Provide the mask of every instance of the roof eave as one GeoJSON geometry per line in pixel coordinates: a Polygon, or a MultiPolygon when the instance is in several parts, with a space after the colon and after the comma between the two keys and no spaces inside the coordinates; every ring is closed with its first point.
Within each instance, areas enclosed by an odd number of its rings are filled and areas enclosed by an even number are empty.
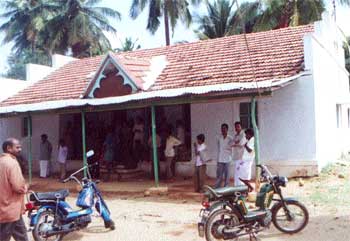
{"type": "Polygon", "coordinates": [[[213,95],[218,98],[223,96],[219,96],[218,93],[231,94],[232,97],[242,96],[242,94],[246,96],[260,95],[270,93],[289,84],[294,80],[309,73],[307,70],[296,75],[286,78],[278,80],[271,80],[258,82],[238,83],[236,82],[232,83],[222,84],[203,86],[189,87],[137,93],[124,96],[103,98],[99,99],[77,99],[65,100],[51,101],[36,103],[0,107],[0,116],[16,115],[30,112],[31,113],[51,111],[68,108],[74,108],[79,109],[91,106],[93,107],[113,105],[121,105],[134,102],[144,102],[153,100],[157,100],[156,103],[147,103],[147,105],[155,104],[156,105],[162,105],[158,100],[165,99],[174,99],[184,97],[189,97],[189,104],[193,100],[191,96],[205,96],[213,95]]]}

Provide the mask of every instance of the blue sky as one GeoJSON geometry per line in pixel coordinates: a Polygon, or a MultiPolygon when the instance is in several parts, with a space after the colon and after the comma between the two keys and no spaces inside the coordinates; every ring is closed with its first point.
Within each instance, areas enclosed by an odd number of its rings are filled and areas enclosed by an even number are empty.
{"type": "MultiPolygon", "coordinates": [[[[127,37],[131,37],[134,39],[138,39],[138,43],[144,48],[151,48],[165,45],[164,28],[162,24],[154,36],[146,30],[147,13],[147,9],[135,20],[133,20],[128,16],[131,0],[104,0],[101,5],[110,7],[122,13],[122,21],[113,21],[112,24],[117,30],[116,36],[110,36],[111,43],[114,48],[120,46],[120,41],[127,37]]],[[[196,37],[192,30],[196,28],[195,24],[189,29],[179,23],[170,42],[175,42],[184,40],[189,41],[196,41],[196,37]]],[[[350,36],[350,8],[338,7],[337,14],[337,22],[344,31],[346,35],[350,36]]],[[[7,66],[6,59],[10,52],[12,45],[8,44],[5,45],[1,44],[0,49],[0,73],[6,72],[7,66]]],[[[193,8],[192,11],[196,13],[201,13],[205,11],[205,8],[193,8]]],[[[332,6],[328,6],[330,12],[332,6]]],[[[0,41],[2,41],[2,35],[0,35],[0,41]]],[[[332,1],[326,0],[328,2],[332,1]]]]}

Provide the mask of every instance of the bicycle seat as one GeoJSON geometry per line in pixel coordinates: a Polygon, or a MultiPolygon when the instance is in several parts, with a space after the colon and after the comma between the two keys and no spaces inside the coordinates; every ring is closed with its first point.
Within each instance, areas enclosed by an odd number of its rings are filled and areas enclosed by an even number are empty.
{"type": "Polygon", "coordinates": [[[38,192],[30,195],[30,201],[41,201],[45,200],[56,201],[57,199],[60,200],[64,200],[68,195],[69,197],[69,191],[68,189],[65,189],[61,190],[53,192],[46,192],[40,193],[38,192]]]}
{"type": "Polygon", "coordinates": [[[238,193],[244,193],[248,192],[248,188],[247,186],[243,186],[227,187],[218,188],[214,189],[206,185],[203,187],[208,191],[204,194],[207,196],[214,196],[215,198],[219,198],[233,196],[238,193]]]}

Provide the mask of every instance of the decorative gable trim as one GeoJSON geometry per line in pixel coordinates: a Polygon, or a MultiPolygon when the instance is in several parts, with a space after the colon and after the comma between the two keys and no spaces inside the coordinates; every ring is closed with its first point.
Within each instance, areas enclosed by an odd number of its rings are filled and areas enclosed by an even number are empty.
{"type": "MultiPolygon", "coordinates": [[[[94,76],[90,82],[82,98],[96,98],[96,91],[103,91],[103,82],[101,85],[101,81],[105,81],[107,79],[112,77],[116,77],[115,81],[119,80],[123,83],[120,83],[127,88],[131,87],[131,93],[124,92],[120,93],[115,93],[114,97],[115,96],[123,95],[127,94],[136,93],[138,89],[142,89],[135,82],[125,69],[123,65],[115,58],[109,52],[102,62],[96,73],[91,73],[86,77],[89,78],[93,74],[94,76]]],[[[104,97],[110,97],[109,95],[104,97]]]]}

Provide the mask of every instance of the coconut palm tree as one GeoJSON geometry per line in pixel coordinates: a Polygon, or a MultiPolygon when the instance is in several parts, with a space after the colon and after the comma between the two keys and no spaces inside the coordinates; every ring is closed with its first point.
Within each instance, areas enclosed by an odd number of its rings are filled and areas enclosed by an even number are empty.
{"type": "Polygon", "coordinates": [[[261,14],[255,26],[255,31],[260,31],[293,26],[308,24],[321,19],[322,12],[325,10],[325,5],[323,1],[306,0],[302,1],[294,0],[265,0],[261,6],[261,14]]]}
{"type": "Polygon", "coordinates": [[[7,11],[0,16],[8,20],[0,27],[0,31],[5,33],[4,43],[14,42],[14,48],[18,54],[25,49],[30,48],[34,51],[35,48],[44,49],[50,56],[54,53],[64,53],[71,47],[74,57],[83,57],[93,55],[101,54],[111,48],[109,41],[103,31],[115,32],[116,31],[108,21],[108,17],[120,20],[120,13],[109,8],[95,6],[103,0],[6,0],[2,5],[7,11]]]}
{"type": "Polygon", "coordinates": [[[70,47],[74,57],[83,57],[100,54],[112,48],[111,47],[110,43],[103,31],[116,32],[116,30],[109,22],[108,17],[115,19],[120,20],[120,13],[109,8],[95,6],[103,0],[52,0],[58,5],[58,14],[48,21],[42,34],[43,44],[50,53],[55,52],[66,52],[70,47]]]}
{"type": "Polygon", "coordinates": [[[7,20],[0,26],[0,32],[4,32],[4,36],[3,43],[5,44],[13,41],[14,45],[13,49],[17,55],[18,54],[27,49],[34,51],[37,45],[39,32],[43,30],[45,24],[56,12],[56,6],[51,1],[47,0],[38,0],[34,1],[22,0],[8,0],[3,2],[1,6],[5,9],[5,12],[0,15],[0,17],[7,20]]]}
{"type": "Polygon", "coordinates": [[[165,29],[165,33],[166,45],[170,45],[170,25],[173,33],[174,33],[174,29],[179,19],[183,22],[188,26],[192,23],[192,17],[188,7],[190,3],[195,5],[200,4],[201,0],[147,0],[133,0],[131,5],[130,12],[130,16],[135,20],[139,15],[147,6],[149,10],[148,17],[147,25],[147,29],[153,34],[157,31],[160,25],[161,18],[164,18],[165,29]]]}
{"type": "Polygon", "coordinates": [[[194,31],[200,39],[206,39],[222,37],[245,32],[252,32],[258,18],[259,14],[259,2],[246,2],[242,4],[237,8],[236,2],[228,0],[217,0],[213,3],[209,2],[206,3],[207,11],[207,15],[201,16],[196,16],[196,21],[199,25],[198,29],[194,31]]]}
{"type": "Polygon", "coordinates": [[[115,50],[115,51],[120,52],[124,52],[136,50],[141,48],[141,45],[139,44],[137,44],[138,39],[134,40],[133,41],[132,37],[127,37],[123,40],[125,41],[121,41],[121,47],[116,49],[115,50]]]}

